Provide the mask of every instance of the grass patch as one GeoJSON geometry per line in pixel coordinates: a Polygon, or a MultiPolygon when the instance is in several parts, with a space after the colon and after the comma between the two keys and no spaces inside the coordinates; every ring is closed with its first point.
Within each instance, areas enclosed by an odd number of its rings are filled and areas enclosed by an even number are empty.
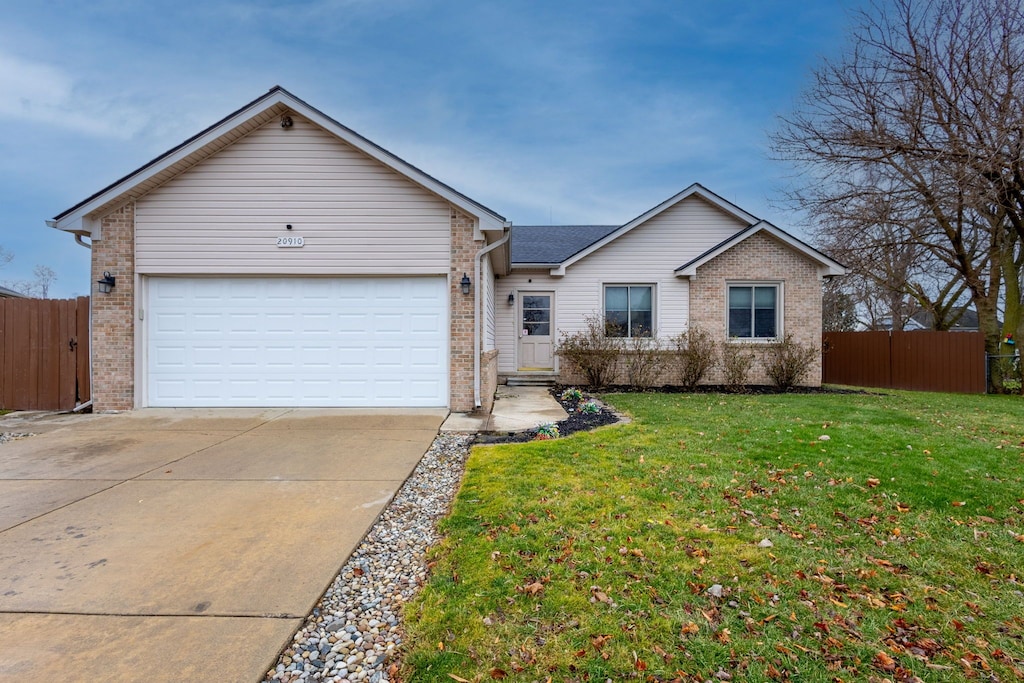
{"type": "Polygon", "coordinates": [[[474,448],[453,512],[441,525],[447,539],[432,553],[432,576],[421,595],[404,609],[409,638],[402,675],[409,681],[520,679],[544,681],[665,680],[834,681],[872,678],[906,680],[1024,679],[1024,586],[1016,572],[1024,570],[1024,402],[1015,397],[895,393],[883,395],[789,395],[621,394],[605,398],[634,417],[634,423],[548,442],[474,448]]]}

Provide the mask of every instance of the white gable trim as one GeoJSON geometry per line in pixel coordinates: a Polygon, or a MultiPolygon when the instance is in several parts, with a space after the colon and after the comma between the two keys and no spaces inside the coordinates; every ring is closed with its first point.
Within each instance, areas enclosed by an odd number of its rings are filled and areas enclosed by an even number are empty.
{"type": "Polygon", "coordinates": [[[818,263],[823,277],[839,276],[847,274],[847,269],[843,266],[829,257],[786,232],[766,221],[763,220],[739,232],[691,261],[676,269],[676,276],[689,278],[697,275],[697,269],[750,237],[761,232],[766,232],[785,244],[795,251],[818,263]]]}
{"type": "Polygon", "coordinates": [[[136,188],[228,134],[234,129],[261,115],[265,115],[276,109],[282,113],[293,112],[306,118],[377,161],[445,200],[477,220],[476,230],[503,230],[509,224],[503,217],[477,203],[346,127],[277,85],[264,95],[178,147],[150,162],[47,223],[58,229],[90,235],[96,221],[89,221],[89,214],[115,201],[131,199],[136,188]]]}
{"type": "Polygon", "coordinates": [[[750,225],[758,222],[759,219],[703,187],[698,183],[694,183],[679,193],[625,224],[617,230],[551,269],[550,274],[554,276],[564,276],[566,268],[640,225],[684,200],[692,196],[697,196],[725,212],[750,225]]]}

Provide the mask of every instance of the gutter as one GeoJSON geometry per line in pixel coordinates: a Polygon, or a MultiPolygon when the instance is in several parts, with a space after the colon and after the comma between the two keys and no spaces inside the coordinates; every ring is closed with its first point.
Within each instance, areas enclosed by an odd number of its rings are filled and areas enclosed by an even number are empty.
{"type": "Polygon", "coordinates": [[[482,329],[482,299],[480,293],[482,258],[495,249],[509,242],[511,235],[511,223],[506,223],[503,227],[505,232],[500,239],[477,252],[474,262],[476,286],[474,290],[475,321],[474,332],[474,408],[478,408],[482,405],[481,400],[481,369],[480,364],[482,329]]]}
{"type": "MultiPolygon", "coordinates": [[[[91,244],[83,241],[84,235],[78,232],[74,232],[75,242],[81,246],[91,250],[91,244]]],[[[55,229],[62,229],[59,228],[56,220],[46,220],[45,223],[48,227],[55,229]]]]}

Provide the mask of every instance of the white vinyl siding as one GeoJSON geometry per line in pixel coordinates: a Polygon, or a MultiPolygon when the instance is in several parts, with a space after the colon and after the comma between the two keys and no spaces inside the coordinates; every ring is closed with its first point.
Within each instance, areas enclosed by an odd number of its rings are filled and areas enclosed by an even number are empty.
{"type": "MultiPolygon", "coordinates": [[[[547,270],[528,272],[518,271],[497,281],[496,301],[503,302],[512,290],[555,290],[558,302],[555,325],[555,335],[576,332],[584,328],[584,316],[602,315],[604,285],[609,284],[632,283],[651,284],[654,288],[654,328],[659,339],[668,339],[687,329],[689,314],[689,281],[675,276],[675,269],[746,227],[744,223],[697,197],[689,197],[567,268],[564,277],[550,277],[547,270]]],[[[496,310],[496,339],[499,350],[499,373],[516,372],[517,334],[514,307],[499,305],[496,310]]]]}
{"type": "Polygon", "coordinates": [[[136,269],[141,274],[189,273],[194,274],[447,274],[450,257],[450,206],[443,200],[304,119],[293,115],[294,128],[283,130],[275,119],[139,199],[136,206],[136,269]],[[305,247],[295,249],[276,248],[276,236],[287,234],[304,237],[305,247]]]}
{"type": "Polygon", "coordinates": [[[483,289],[483,304],[484,308],[483,321],[483,351],[488,351],[495,348],[495,290],[496,282],[490,258],[485,256],[482,260],[481,277],[481,285],[483,289]]]}

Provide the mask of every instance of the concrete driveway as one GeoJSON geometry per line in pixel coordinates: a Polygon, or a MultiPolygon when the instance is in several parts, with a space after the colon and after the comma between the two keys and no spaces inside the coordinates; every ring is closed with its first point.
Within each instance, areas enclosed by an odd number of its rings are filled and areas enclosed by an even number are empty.
{"type": "Polygon", "coordinates": [[[118,415],[83,416],[37,436],[0,445],[0,680],[258,681],[273,664],[277,654],[326,589],[352,550],[422,457],[447,413],[442,410],[150,410],[118,415]]]}

